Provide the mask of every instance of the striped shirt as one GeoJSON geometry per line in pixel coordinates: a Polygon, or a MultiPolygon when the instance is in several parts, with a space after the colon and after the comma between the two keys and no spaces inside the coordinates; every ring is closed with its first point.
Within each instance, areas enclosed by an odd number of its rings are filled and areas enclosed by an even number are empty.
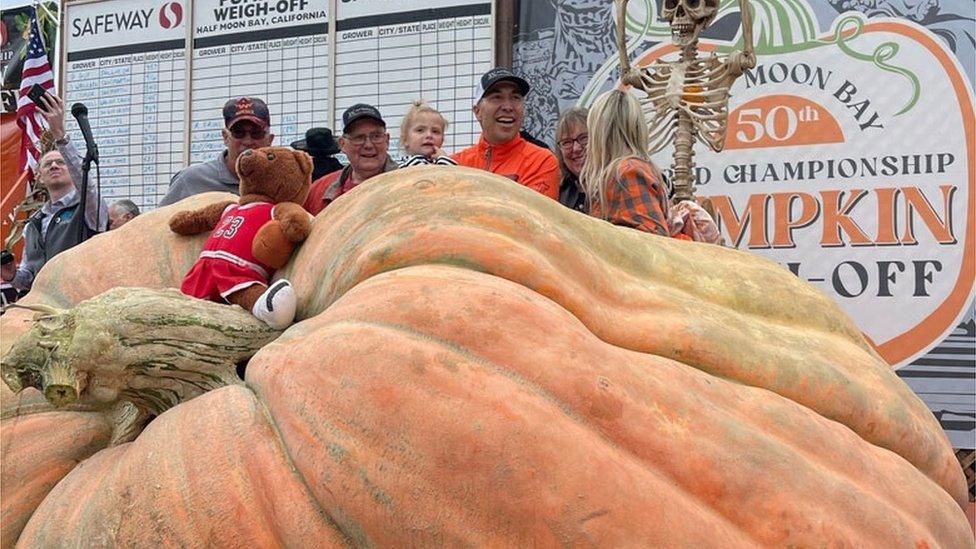
{"type": "Polygon", "coordinates": [[[416,154],[418,155],[404,156],[398,161],[398,167],[403,168],[421,165],[457,165],[457,162],[446,156],[437,156],[432,159],[424,155],[416,154]]]}

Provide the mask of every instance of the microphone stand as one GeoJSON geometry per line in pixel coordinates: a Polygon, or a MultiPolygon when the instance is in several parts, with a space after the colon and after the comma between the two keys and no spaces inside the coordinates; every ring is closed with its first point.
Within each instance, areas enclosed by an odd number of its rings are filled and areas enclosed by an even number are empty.
{"type": "MultiPolygon", "coordinates": [[[[79,244],[85,240],[85,229],[87,225],[87,221],[85,217],[87,204],[87,195],[89,184],[89,174],[92,163],[99,164],[99,155],[97,145],[94,145],[90,148],[86,147],[86,153],[83,159],[82,166],[82,180],[80,192],[80,201],[75,215],[81,215],[81,223],[78,224],[78,232],[77,236],[79,244]]],[[[100,189],[100,176],[97,183],[100,189]]],[[[95,206],[99,208],[100,204],[95,206]]],[[[96,222],[96,231],[98,226],[96,222]]]]}

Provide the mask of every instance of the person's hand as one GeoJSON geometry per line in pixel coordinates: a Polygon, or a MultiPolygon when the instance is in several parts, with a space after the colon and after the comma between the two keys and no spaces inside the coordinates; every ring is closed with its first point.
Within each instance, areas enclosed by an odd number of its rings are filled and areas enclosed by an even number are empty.
{"type": "Polygon", "coordinates": [[[63,138],[65,134],[64,105],[62,99],[51,92],[47,92],[41,99],[43,106],[38,104],[37,109],[45,119],[52,136],[55,140],[59,140],[63,138]]]}

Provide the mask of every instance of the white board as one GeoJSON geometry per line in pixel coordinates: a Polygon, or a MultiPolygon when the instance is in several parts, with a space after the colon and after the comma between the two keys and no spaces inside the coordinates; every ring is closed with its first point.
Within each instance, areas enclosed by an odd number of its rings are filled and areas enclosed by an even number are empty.
{"type": "MultiPolygon", "coordinates": [[[[141,207],[153,207],[166,192],[170,178],[183,164],[186,12],[180,2],[161,2],[150,0],[68,4],[64,29],[66,54],[64,97],[67,111],[74,102],[82,102],[89,108],[89,119],[99,147],[102,196],[109,200],[129,198],[141,207]]],[[[85,148],[74,120],[69,114],[66,128],[80,150],[85,148]]]]}
{"type": "MultiPolygon", "coordinates": [[[[392,137],[390,154],[397,157],[400,119],[415,99],[424,98],[450,121],[445,147],[450,153],[473,144],[481,131],[471,111],[475,83],[481,74],[493,66],[493,0],[358,0],[351,2],[328,0],[98,0],[90,2],[68,2],[63,36],[67,53],[64,81],[66,101],[86,103],[101,156],[101,185],[106,199],[130,198],[144,209],[152,209],[165,194],[172,176],[186,165],[209,160],[222,151],[222,105],[230,98],[248,95],[264,99],[270,108],[275,145],[288,145],[312,127],[330,127],[340,135],[342,111],[356,102],[372,103],[382,111],[392,137]]],[[[69,121],[69,132],[80,140],[76,125],[69,121]]]]}
{"type": "Polygon", "coordinates": [[[481,133],[472,112],[474,86],[479,76],[492,67],[492,4],[483,0],[470,0],[462,2],[408,0],[397,3],[397,11],[391,14],[390,3],[380,0],[361,0],[339,4],[337,21],[335,125],[341,126],[341,113],[352,104],[363,102],[377,106],[386,121],[391,137],[390,154],[399,155],[400,120],[414,100],[423,99],[444,114],[450,124],[443,148],[452,152],[473,144],[481,133]]]}
{"type": "Polygon", "coordinates": [[[329,30],[328,3],[305,0],[282,0],[277,2],[239,3],[212,1],[194,2],[191,132],[191,164],[208,160],[223,149],[220,133],[223,123],[220,110],[230,97],[254,96],[265,99],[272,117],[272,131],[277,137],[275,144],[286,145],[303,136],[306,129],[315,125],[326,125],[328,117],[329,55],[329,30]]]}

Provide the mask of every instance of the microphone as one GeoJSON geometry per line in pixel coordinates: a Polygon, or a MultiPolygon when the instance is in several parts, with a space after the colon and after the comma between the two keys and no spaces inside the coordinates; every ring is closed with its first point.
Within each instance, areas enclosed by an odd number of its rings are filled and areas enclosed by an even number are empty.
{"type": "Polygon", "coordinates": [[[88,119],[88,108],[82,103],[78,102],[73,104],[71,109],[71,113],[76,119],[85,141],[88,154],[92,161],[98,163],[98,149],[92,134],[91,128],[88,119]]]}

